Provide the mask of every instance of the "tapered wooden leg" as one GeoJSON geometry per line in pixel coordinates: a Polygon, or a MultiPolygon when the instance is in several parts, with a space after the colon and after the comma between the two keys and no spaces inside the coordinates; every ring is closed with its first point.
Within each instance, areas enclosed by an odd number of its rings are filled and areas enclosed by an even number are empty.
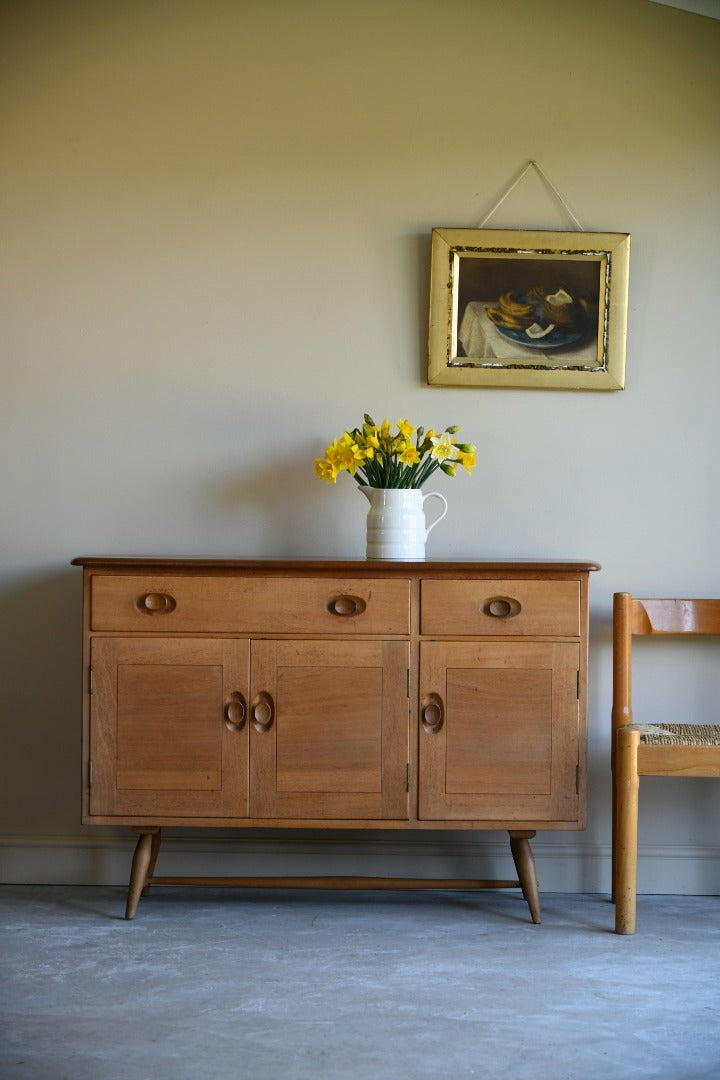
{"type": "Polygon", "coordinates": [[[617,804],[618,800],[617,777],[616,733],[613,731],[612,739],[613,743],[611,761],[611,902],[615,902],[617,891],[617,804]]]}
{"type": "Polygon", "coordinates": [[[132,919],[135,915],[141,894],[146,884],[152,854],[153,838],[159,831],[157,827],[146,828],[142,827],[135,830],[139,835],[133,858],[126,906],[125,919],[132,919]]]}
{"type": "Polygon", "coordinates": [[[534,831],[509,831],[511,851],[524,897],[528,904],[533,923],[541,924],[541,911],[537,876],[534,858],[529,841],[536,835],[534,831]]]}
{"type": "Polygon", "coordinates": [[[617,794],[615,852],[614,864],[616,877],[614,894],[616,907],[615,932],[619,934],[634,934],[636,929],[637,844],[639,779],[637,768],[637,751],[639,743],[639,732],[622,729],[618,733],[616,752],[616,764],[617,768],[616,789],[617,794]]]}
{"type": "Polygon", "coordinates": [[[161,831],[159,828],[152,835],[150,860],[146,877],[146,881],[141,894],[143,896],[147,895],[150,887],[149,880],[153,875],[155,870],[161,842],[161,831]]]}

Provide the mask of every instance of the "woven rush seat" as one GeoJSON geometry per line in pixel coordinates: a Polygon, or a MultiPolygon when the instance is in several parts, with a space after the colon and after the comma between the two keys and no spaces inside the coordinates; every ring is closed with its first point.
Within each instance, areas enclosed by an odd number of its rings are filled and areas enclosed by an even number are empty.
{"type": "Polygon", "coordinates": [[[627,730],[640,732],[640,743],[647,745],[681,745],[704,746],[720,746],[720,725],[676,724],[662,724],[629,724],[627,730]]]}

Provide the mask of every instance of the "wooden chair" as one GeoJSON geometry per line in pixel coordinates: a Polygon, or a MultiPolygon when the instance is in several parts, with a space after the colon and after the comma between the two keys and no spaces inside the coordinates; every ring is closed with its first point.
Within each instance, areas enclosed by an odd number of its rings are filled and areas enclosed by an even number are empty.
{"type": "Polygon", "coordinates": [[[636,599],[629,593],[615,593],[613,614],[613,705],[612,712],[613,834],[613,896],[616,906],[615,933],[632,935],[636,928],[637,836],[639,776],[649,775],[720,777],[720,724],[684,723],[633,723],[632,702],[632,636],[689,635],[720,635],[720,599],[636,599]]]}

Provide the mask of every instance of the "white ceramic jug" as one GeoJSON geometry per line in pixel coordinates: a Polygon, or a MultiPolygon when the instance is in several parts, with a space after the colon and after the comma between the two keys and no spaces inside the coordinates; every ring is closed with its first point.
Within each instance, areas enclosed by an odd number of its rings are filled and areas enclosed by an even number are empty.
{"type": "Polygon", "coordinates": [[[366,555],[368,559],[409,560],[423,560],[425,556],[425,542],[430,531],[447,514],[447,502],[441,494],[433,492],[424,495],[420,489],[385,489],[362,486],[358,489],[363,493],[370,503],[367,519],[367,538],[366,555]],[[423,506],[427,500],[434,497],[442,502],[442,511],[428,527],[423,506]]]}

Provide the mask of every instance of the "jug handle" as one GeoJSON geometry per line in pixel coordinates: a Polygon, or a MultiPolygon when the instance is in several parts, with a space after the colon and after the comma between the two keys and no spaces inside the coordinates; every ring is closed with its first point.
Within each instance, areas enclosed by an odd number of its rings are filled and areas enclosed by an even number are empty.
{"type": "Polygon", "coordinates": [[[427,540],[429,533],[444,517],[447,513],[447,502],[444,496],[438,492],[430,492],[423,496],[423,508],[427,500],[433,497],[438,498],[443,505],[442,511],[436,518],[427,528],[425,532],[425,537],[427,540]]]}

